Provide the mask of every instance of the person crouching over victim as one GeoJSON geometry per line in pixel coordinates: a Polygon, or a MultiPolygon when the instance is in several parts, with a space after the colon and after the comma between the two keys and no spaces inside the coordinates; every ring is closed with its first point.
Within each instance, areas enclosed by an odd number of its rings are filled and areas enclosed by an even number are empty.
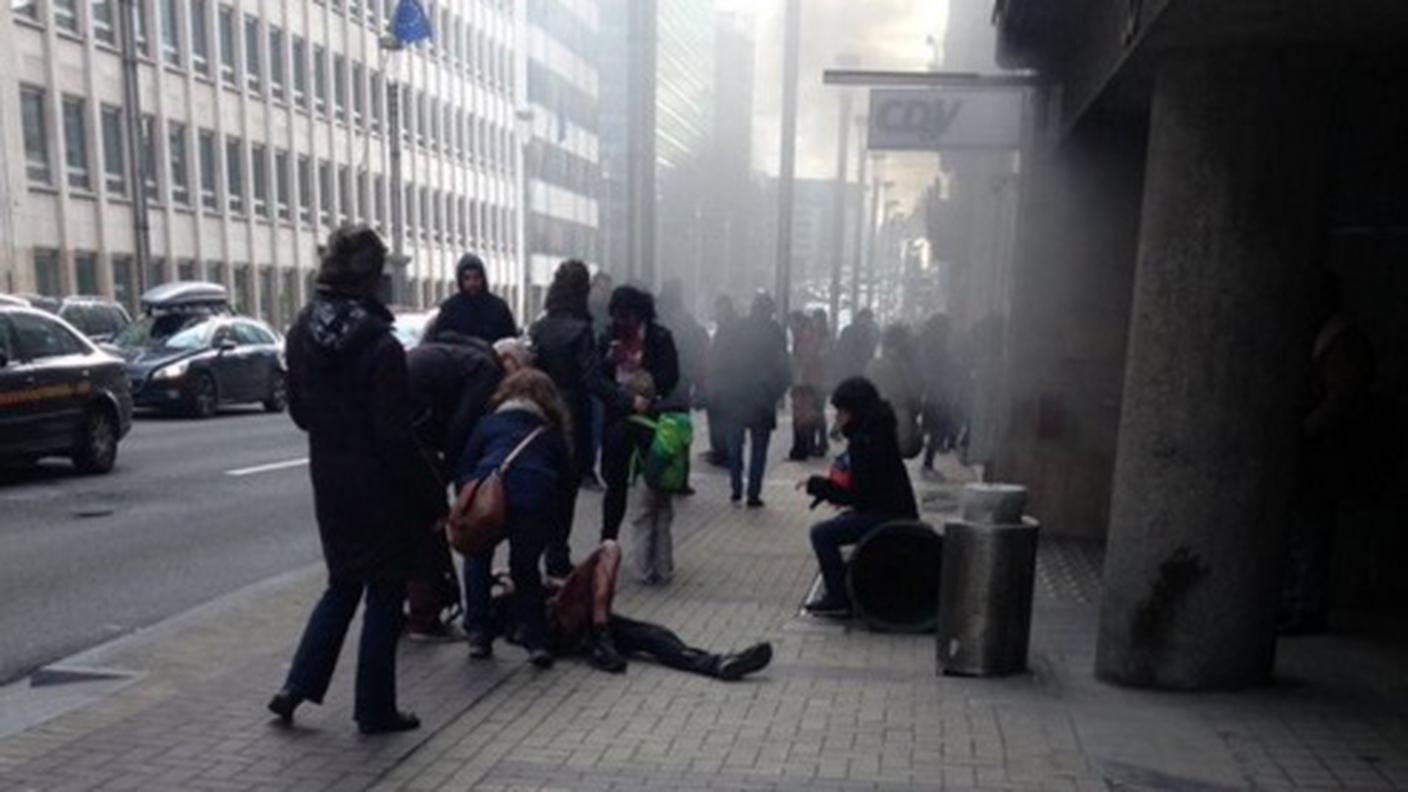
{"type": "MultiPolygon", "coordinates": [[[[492,414],[480,423],[466,446],[456,470],[456,484],[462,488],[491,474],[517,452],[503,476],[510,571],[515,587],[513,609],[521,630],[521,642],[535,666],[546,668],[552,664],[544,618],[544,593],[537,565],[549,540],[560,534],[560,522],[569,513],[567,499],[575,496],[575,468],[567,440],[571,420],[549,376],[535,369],[523,369],[507,377],[489,402],[492,414]]],[[[489,622],[492,575],[492,551],[467,557],[465,565],[466,621],[471,658],[482,659],[492,655],[492,633],[489,622]]]]}
{"type": "MultiPolygon", "coordinates": [[[[579,564],[545,603],[550,646],[558,656],[585,654],[594,667],[613,673],[625,672],[629,656],[646,656],[667,667],[726,681],[737,681],[770,665],[773,653],[771,643],[761,642],[735,653],[720,654],[689,646],[670,628],[621,616],[612,612],[621,557],[620,546],[613,540],[605,540],[586,560],[579,564]]],[[[519,609],[513,605],[515,580],[510,576],[498,575],[498,584],[502,587],[493,604],[494,623],[499,632],[511,640],[522,633],[522,624],[518,620],[519,609]]]]}

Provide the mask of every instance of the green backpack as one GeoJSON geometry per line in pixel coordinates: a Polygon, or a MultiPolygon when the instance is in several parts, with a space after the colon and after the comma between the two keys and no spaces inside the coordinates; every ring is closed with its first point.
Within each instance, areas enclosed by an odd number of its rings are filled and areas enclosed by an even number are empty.
{"type": "Polygon", "coordinates": [[[656,421],[640,416],[632,416],[630,420],[653,431],[653,438],[645,454],[637,452],[632,461],[633,476],[642,474],[648,487],[658,492],[679,493],[686,489],[690,468],[690,449],[693,438],[692,423],[689,414],[681,412],[670,412],[660,415],[656,421]]]}

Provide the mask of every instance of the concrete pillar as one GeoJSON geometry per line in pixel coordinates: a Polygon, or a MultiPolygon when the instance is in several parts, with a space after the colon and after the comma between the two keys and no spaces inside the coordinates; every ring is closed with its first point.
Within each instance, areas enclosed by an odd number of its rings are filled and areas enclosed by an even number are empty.
{"type": "Polygon", "coordinates": [[[1326,71],[1317,57],[1303,52],[1243,50],[1169,55],[1156,79],[1096,664],[1096,676],[1114,683],[1172,689],[1224,689],[1264,683],[1272,672],[1282,539],[1298,445],[1313,323],[1311,300],[1323,256],[1329,116],[1326,71]]]}

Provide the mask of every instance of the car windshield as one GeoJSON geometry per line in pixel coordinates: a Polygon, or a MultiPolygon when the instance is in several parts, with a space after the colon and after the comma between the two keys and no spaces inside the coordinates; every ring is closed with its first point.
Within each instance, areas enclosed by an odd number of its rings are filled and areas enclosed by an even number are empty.
{"type": "Polygon", "coordinates": [[[169,314],[154,317],[144,316],[126,327],[113,342],[119,347],[126,349],[156,349],[191,350],[208,346],[216,324],[207,316],[169,314]]]}
{"type": "Polygon", "coordinates": [[[427,326],[433,317],[433,313],[416,313],[412,314],[404,314],[396,316],[393,326],[393,332],[399,342],[407,349],[414,347],[419,344],[427,326]]]}

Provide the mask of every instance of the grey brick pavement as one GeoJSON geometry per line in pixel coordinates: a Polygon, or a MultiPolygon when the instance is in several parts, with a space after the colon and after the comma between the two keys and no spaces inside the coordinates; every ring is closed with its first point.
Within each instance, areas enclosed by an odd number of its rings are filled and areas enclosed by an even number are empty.
{"type": "MultiPolygon", "coordinates": [[[[86,663],[138,672],[137,679],[91,704],[0,741],[0,789],[266,789],[901,790],[1198,790],[1331,788],[1361,790],[1408,788],[1408,680],[1402,651],[1364,640],[1322,637],[1284,643],[1280,686],[1238,695],[1166,695],[1110,688],[1090,678],[1101,553],[1091,544],[1043,540],[1030,675],[983,681],[935,676],[933,638],[872,634],[854,625],[813,621],[796,613],[816,574],[805,536],[813,515],[790,489],[802,467],[777,466],[761,512],[730,507],[717,472],[697,472],[698,495],[679,504],[676,581],[663,589],[625,583],[617,607],[626,614],[667,623],[696,644],[725,649],[768,638],[778,650],[774,667],[754,680],[728,685],[636,662],[623,676],[606,675],[570,660],[545,673],[526,667],[518,650],[504,647],[492,664],[468,664],[462,646],[404,645],[401,656],[401,699],[427,722],[422,732],[372,740],[357,736],[350,720],[352,654],[348,654],[326,708],[305,708],[294,731],[272,727],[261,706],[278,681],[320,581],[315,569],[167,627],[149,640],[124,642],[84,658],[86,663]]],[[[594,536],[598,501],[591,495],[580,509],[582,546],[594,536]]],[[[938,492],[929,503],[951,504],[951,496],[938,492]]]]}

